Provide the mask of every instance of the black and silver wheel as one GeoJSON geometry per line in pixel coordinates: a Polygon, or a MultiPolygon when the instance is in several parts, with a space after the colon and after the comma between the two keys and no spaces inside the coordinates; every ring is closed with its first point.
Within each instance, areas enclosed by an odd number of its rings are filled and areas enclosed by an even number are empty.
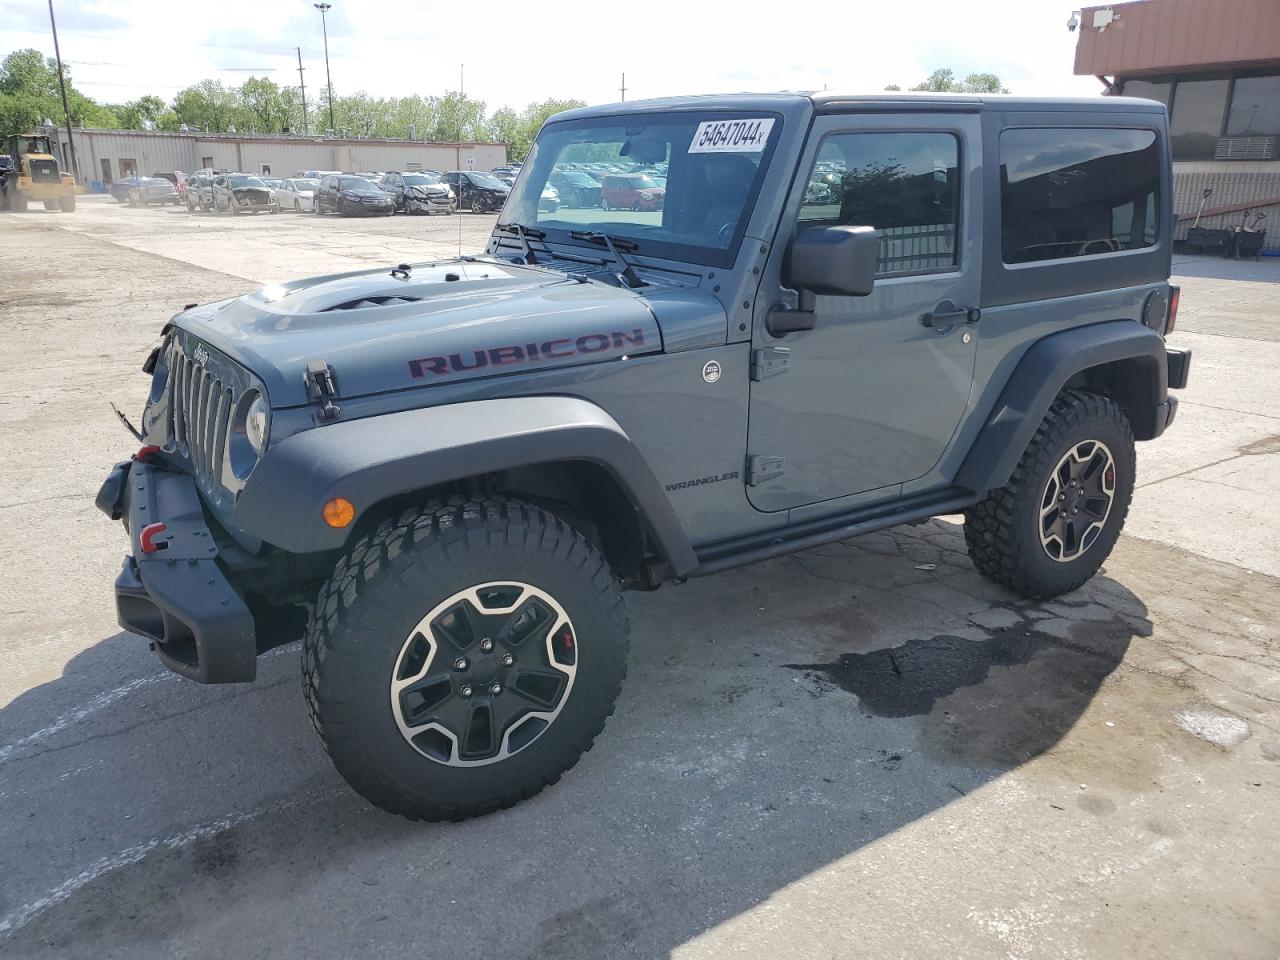
{"type": "Polygon", "coordinates": [[[604,557],[565,521],[530,504],[505,499],[457,500],[410,510],[359,539],[321,591],[303,646],[304,687],[313,722],[336,768],[357,791],[378,806],[413,819],[462,819],[507,807],[555,782],[590,746],[611,712],[625,672],[627,621],[618,585],[604,557]]]}
{"type": "Polygon", "coordinates": [[[483,214],[486,208],[484,200],[479,195],[473,195],[470,206],[471,212],[474,214],[483,214]]]}
{"type": "Polygon", "coordinates": [[[1069,389],[1056,398],[1006,485],[992,492],[965,513],[965,537],[971,559],[982,576],[1025,595],[1038,598],[1052,597],[1079,588],[1098,571],[1119,538],[1132,496],[1135,468],[1134,440],[1126,417],[1116,402],[1097,394],[1069,389]]]}

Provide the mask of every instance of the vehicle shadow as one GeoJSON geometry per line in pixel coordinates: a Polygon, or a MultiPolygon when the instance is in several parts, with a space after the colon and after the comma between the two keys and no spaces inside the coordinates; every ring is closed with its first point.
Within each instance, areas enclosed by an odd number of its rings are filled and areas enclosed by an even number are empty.
{"type": "Polygon", "coordinates": [[[1137,637],[1152,632],[1142,601],[1105,574],[1057,604],[1023,602],[981,580],[968,565],[959,526],[934,520],[630,599],[633,624],[631,672],[616,714],[595,747],[563,781],[510,811],[461,824],[414,824],[376,811],[350,792],[332,770],[309,727],[300,695],[296,645],[264,656],[256,685],[203,688],[164,674],[138,639],[118,632],[82,652],[62,674],[0,709],[0,838],[11,866],[0,881],[0,947],[26,956],[359,956],[414,951],[416,956],[657,957],[762,903],[781,889],[968,794],[1056,746],[1080,718],[1137,637]]]}

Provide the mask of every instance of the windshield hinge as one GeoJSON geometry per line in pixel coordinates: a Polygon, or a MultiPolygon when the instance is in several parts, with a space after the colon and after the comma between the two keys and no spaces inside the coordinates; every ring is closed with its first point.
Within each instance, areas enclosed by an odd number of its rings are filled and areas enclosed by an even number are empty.
{"type": "Polygon", "coordinates": [[[752,381],[761,381],[788,372],[791,352],[790,347],[770,347],[756,350],[752,352],[750,377],[752,381]]]}
{"type": "Polygon", "coordinates": [[[330,366],[322,360],[308,362],[305,377],[309,399],[321,405],[321,409],[318,415],[319,421],[336,421],[342,409],[333,401],[337,394],[336,379],[330,366]]]}
{"type": "Polygon", "coordinates": [[[748,457],[747,481],[749,485],[757,485],[782,474],[785,469],[785,458],[777,456],[756,456],[748,457]]]}

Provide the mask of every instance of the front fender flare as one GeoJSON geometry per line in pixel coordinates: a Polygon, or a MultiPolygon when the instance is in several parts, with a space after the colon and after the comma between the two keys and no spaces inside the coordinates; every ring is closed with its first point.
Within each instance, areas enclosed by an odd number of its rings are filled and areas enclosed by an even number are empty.
{"type": "Polygon", "coordinates": [[[955,485],[981,494],[1005,485],[1058,393],[1074,376],[1092,368],[1122,360],[1133,368],[1124,389],[1129,403],[1124,404],[1140,440],[1159,434],[1154,423],[1155,414],[1167,400],[1167,359],[1164,339],[1147,327],[1132,320],[1115,320],[1068,329],[1048,336],[1032,344],[1018,362],[996,404],[956,475],[955,485]]]}
{"type": "Polygon", "coordinates": [[[413,410],[320,426],[289,437],[271,448],[252,472],[235,506],[232,521],[237,527],[288,552],[305,553],[342,548],[351,529],[334,529],[322,520],[321,505],[337,496],[346,497],[360,513],[390,497],[469,477],[510,468],[565,461],[590,461],[608,470],[635,505],[656,545],[677,577],[697,566],[695,554],[659,482],[624,430],[606,411],[583,399],[568,397],[526,397],[475,401],[413,410]]]}

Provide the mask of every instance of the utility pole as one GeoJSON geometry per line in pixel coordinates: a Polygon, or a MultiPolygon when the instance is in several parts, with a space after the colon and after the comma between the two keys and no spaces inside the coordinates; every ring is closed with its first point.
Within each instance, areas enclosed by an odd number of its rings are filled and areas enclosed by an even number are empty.
{"type": "Polygon", "coordinates": [[[302,104],[302,110],[303,132],[304,136],[309,135],[308,125],[307,108],[305,88],[304,71],[301,58],[300,46],[296,48],[298,59],[298,70],[300,81],[300,85],[302,104]]]}
{"type": "Polygon", "coordinates": [[[465,96],[465,63],[460,64],[460,82],[459,93],[465,96]]]}
{"type": "Polygon", "coordinates": [[[621,85],[620,90],[621,96],[621,100],[625,102],[626,98],[626,91],[625,72],[623,72],[621,76],[621,85]]]}
{"type": "Polygon", "coordinates": [[[329,113],[329,130],[336,130],[336,124],[334,118],[333,96],[327,40],[327,28],[326,13],[332,6],[329,2],[312,4],[315,8],[321,12],[322,18],[322,29],[324,36],[324,42],[329,113]]]}
{"type": "Polygon", "coordinates": [[[53,6],[53,0],[49,0],[49,10],[58,71],[58,76],[68,139],[68,145],[71,156],[72,173],[78,185],[81,181],[72,132],[72,127],[59,44],[53,6]]]}

